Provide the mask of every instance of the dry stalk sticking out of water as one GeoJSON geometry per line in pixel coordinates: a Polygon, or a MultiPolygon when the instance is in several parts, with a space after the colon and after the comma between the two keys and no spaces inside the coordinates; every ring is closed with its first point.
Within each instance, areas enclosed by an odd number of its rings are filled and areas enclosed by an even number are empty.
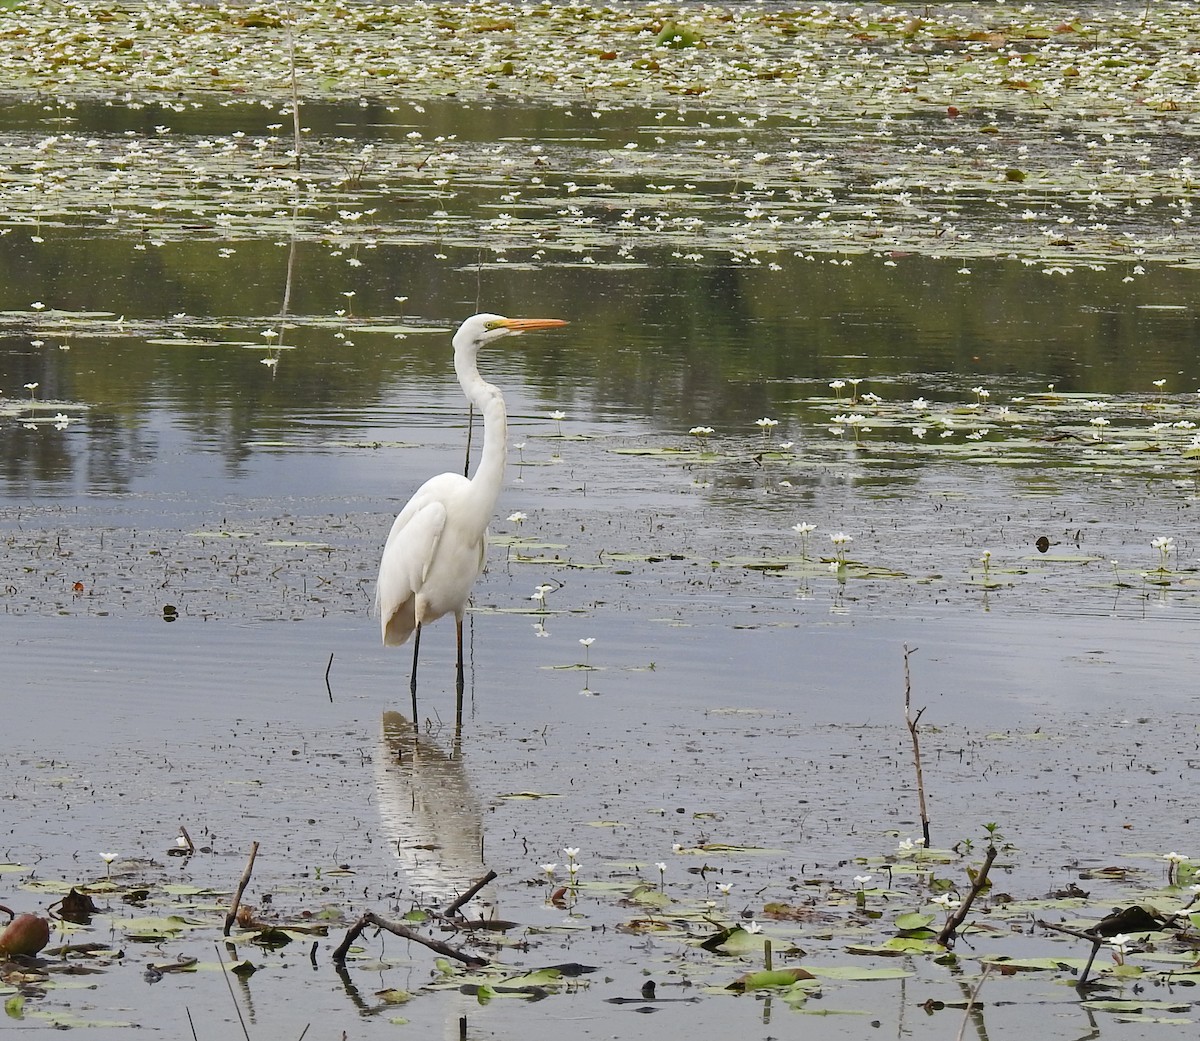
{"type": "Polygon", "coordinates": [[[247,863],[235,892],[230,909],[226,917],[224,925],[224,935],[229,936],[232,926],[236,920],[239,906],[242,895],[249,882],[259,846],[259,842],[253,841],[247,863]]]}
{"type": "Polygon", "coordinates": [[[912,740],[917,788],[925,849],[930,849],[930,836],[929,817],[927,811],[918,733],[918,721],[925,710],[924,706],[913,718],[911,711],[911,688],[910,655],[920,648],[910,649],[907,644],[903,647],[904,657],[905,697],[904,701],[905,721],[912,740]]]}

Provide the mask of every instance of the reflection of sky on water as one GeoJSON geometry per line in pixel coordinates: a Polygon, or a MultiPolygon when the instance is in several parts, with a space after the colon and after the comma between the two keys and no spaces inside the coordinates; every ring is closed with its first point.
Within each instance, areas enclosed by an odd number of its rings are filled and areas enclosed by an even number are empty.
{"type": "MultiPolygon", "coordinates": [[[[53,442],[56,459],[35,480],[24,474],[25,467],[14,461],[9,490],[69,499],[106,493],[160,496],[187,509],[187,498],[204,501],[231,495],[256,497],[346,499],[406,496],[427,476],[461,467],[466,441],[465,405],[451,371],[444,382],[422,381],[418,386],[388,388],[388,400],[351,411],[298,411],[290,417],[274,417],[271,431],[241,444],[233,444],[228,429],[213,430],[192,417],[160,406],[139,410],[136,428],[136,448],[114,460],[112,453],[98,450],[112,424],[106,416],[84,413],[63,432],[44,425],[35,431],[15,430],[8,449],[13,453],[22,445],[53,442]]],[[[525,452],[510,450],[509,484],[519,476],[521,458],[548,454],[556,428],[542,404],[527,388],[510,384],[503,387],[510,412],[510,444],[528,442],[525,452]]],[[[639,433],[646,427],[617,419],[602,426],[605,432],[639,433]]],[[[565,426],[571,432],[596,428],[572,414],[565,426]]],[[[476,419],[472,461],[477,461],[482,428],[476,419]]]]}

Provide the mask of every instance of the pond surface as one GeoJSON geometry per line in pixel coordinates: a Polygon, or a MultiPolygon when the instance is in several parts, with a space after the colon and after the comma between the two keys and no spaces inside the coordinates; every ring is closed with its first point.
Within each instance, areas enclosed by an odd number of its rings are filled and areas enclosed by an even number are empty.
{"type": "Polygon", "coordinates": [[[51,68],[75,67],[75,86],[0,104],[0,431],[3,652],[1,904],[41,913],[73,887],[88,888],[97,910],[54,933],[71,957],[0,977],[8,1026],[88,1026],[87,1037],[126,1036],[129,1026],[197,1037],[322,1035],[488,1037],[873,1036],[877,1030],[977,1036],[1153,1037],[1197,1019],[1190,918],[1099,952],[1100,986],[1075,988],[1092,945],[1035,921],[1087,929],[1114,907],[1147,902],[1168,916],[1190,901],[1192,823],[1198,744],[1196,503],[1200,411],[1189,110],[1196,83],[1165,43],[1197,32],[1190,8],[1111,5],[1076,14],[935,8],[916,27],[889,8],[686,7],[706,47],[654,47],[661,15],[544,4],[538,21],[514,8],[349,8],[361,24],[334,34],[321,4],[297,8],[304,145],[295,171],[289,90],[274,72],[248,94],[232,80],[253,56],[277,72],[287,23],[274,9],[78,8],[74,43],[23,8],[19,88],[44,89],[51,68]],[[569,319],[567,329],[507,341],[480,361],[509,403],[509,469],[468,621],[467,698],[455,727],[452,625],[425,634],[418,725],[409,718],[408,648],[384,652],[369,607],[390,518],[427,475],[463,467],[468,415],[449,358],[453,327],[478,309],[569,319]],[[411,926],[494,964],[474,972],[400,937],[363,933],[340,972],[331,953],[362,912],[394,918],[447,903],[490,869],[498,875],[466,909],[508,928],[454,930],[430,917],[411,926]],[[386,34],[442,35],[443,78],[362,91],[322,67],[351,38],[382,63],[386,34]],[[208,49],[236,30],[238,42],[168,97],[146,81],[151,41],[195,33],[208,49]],[[990,823],[999,827],[993,880],[949,957],[929,938],[982,859],[990,823]],[[764,964],[766,938],[777,966],[804,966],[817,980],[736,995],[725,987],[764,964]],[[907,648],[933,845],[924,850],[904,702],[907,648]],[[244,901],[255,919],[224,942],[219,929],[252,842],[261,844],[244,901]],[[625,64],[650,78],[563,86],[570,62],[625,64]],[[1021,88],[993,71],[1025,57],[1056,71],[1021,88]],[[502,63],[545,47],[542,78],[502,63]],[[757,60],[789,64],[794,79],[748,75],[757,60]],[[262,939],[266,923],[286,929],[287,947],[262,939]],[[614,58],[590,43],[621,33],[614,58]],[[176,856],[181,825],[196,851],[176,856]]]}

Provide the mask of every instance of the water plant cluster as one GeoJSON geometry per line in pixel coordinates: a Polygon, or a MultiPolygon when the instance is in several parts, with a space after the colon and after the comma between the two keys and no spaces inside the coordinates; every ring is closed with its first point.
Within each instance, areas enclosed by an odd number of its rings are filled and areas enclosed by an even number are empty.
{"type": "MultiPolygon", "coordinates": [[[[779,419],[756,420],[764,435],[759,454],[764,462],[779,462],[813,453],[827,455],[829,448],[813,446],[822,433],[847,447],[844,457],[866,463],[917,463],[923,455],[951,457],[967,462],[1050,466],[1059,470],[1088,470],[1120,476],[1163,470],[1186,483],[1196,479],[1195,459],[1200,458],[1200,390],[1186,395],[1165,395],[1165,379],[1157,381],[1149,393],[1116,395],[1058,391],[1053,384],[1028,394],[1011,393],[1002,398],[982,386],[971,387],[966,396],[955,400],[942,387],[937,399],[897,397],[909,388],[881,385],[887,397],[866,388],[871,381],[860,379],[831,381],[834,398],[821,393],[790,399],[796,417],[781,438],[772,436],[779,419]],[[840,393],[849,382],[855,388],[853,396],[840,393]]],[[[692,446],[657,450],[616,449],[621,452],[710,461],[723,458],[717,431],[710,426],[691,427],[692,446]]]]}
{"type": "MultiPolygon", "coordinates": [[[[1017,589],[1010,606],[1024,611],[1089,612],[1130,590],[1122,606],[1131,610],[1150,592],[1183,606],[1195,601],[1197,563],[1179,515],[1197,501],[1197,406],[1192,396],[1152,386],[1149,394],[1073,395],[1050,387],[1022,394],[977,386],[910,397],[911,389],[857,378],[842,387],[798,387],[787,412],[728,432],[702,424],[676,436],[563,432],[563,410],[546,413],[550,424],[515,447],[508,501],[521,507],[494,525],[492,559],[473,610],[529,613],[538,636],[563,635],[560,618],[581,612],[590,597],[609,601],[635,581],[663,581],[668,604],[678,583],[702,583],[709,595],[678,602],[679,618],[701,619],[722,608],[719,594],[777,599],[852,596],[858,610],[889,612],[902,603],[975,604],[979,590],[1017,589]],[[544,496],[570,471],[587,472],[592,499],[551,503],[544,496]],[[621,507],[631,496],[660,519],[656,530],[621,507]]],[[[262,618],[360,617],[377,566],[378,522],[375,514],[338,511],[341,504],[319,501],[285,517],[269,499],[190,519],[190,528],[173,530],[150,512],[133,526],[80,524],[88,514],[52,503],[14,506],[0,514],[10,572],[5,610],[14,613],[138,614],[167,605],[188,618],[232,618],[249,609],[262,618]]],[[[69,436],[89,412],[79,403],[19,399],[0,406],[30,436],[69,436]]],[[[405,446],[300,437],[254,443],[255,450],[272,454],[316,452],[348,460],[405,446]]]]}
{"type": "Polygon", "coordinates": [[[670,248],[676,263],[774,264],[779,253],[843,261],[866,253],[899,264],[907,254],[957,257],[966,278],[973,258],[1010,256],[1058,278],[1082,266],[1117,264],[1133,280],[1153,261],[1189,265],[1195,252],[1194,169],[1186,119],[1196,106],[1195,40],[1200,28],[1190,4],[1116,4],[1088,10],[970,5],[906,11],[888,6],[781,8],[771,5],[687,6],[673,36],[666,11],[574,5],[194,5],[156,3],[120,5],[17,6],[0,34],[0,55],[15,72],[9,89],[38,91],[46,99],[30,130],[0,143],[0,192],[11,231],[44,245],[71,228],[127,236],[134,250],[156,250],[185,238],[209,238],[218,259],[247,238],[312,240],[348,265],[347,280],[387,245],[428,242],[431,257],[463,263],[459,250],[483,250],[492,264],[643,264],[645,247],[670,248]],[[361,97],[361,123],[326,124],[322,103],[361,97]],[[524,106],[552,105],[574,129],[540,131],[524,106]],[[513,123],[505,142],[479,132],[497,121],[513,123]]]}
{"type": "MultiPolygon", "coordinates": [[[[1041,1003],[1074,986],[1080,1012],[1130,1022],[1188,1025],[1196,1017],[1197,873],[1191,856],[1177,851],[1138,850],[1108,859],[1089,855],[1068,868],[1040,868],[995,824],[962,834],[949,846],[929,847],[914,833],[872,827],[870,837],[837,831],[828,849],[814,852],[808,831],[837,820],[833,792],[818,794],[799,818],[796,842],[774,847],[754,843],[774,825],[748,819],[717,789],[684,818],[628,800],[615,816],[571,826],[582,845],[549,846],[565,792],[497,788],[493,811],[524,841],[491,843],[500,878],[486,890],[489,910],[446,911],[449,896],[425,901],[412,888],[382,889],[369,846],[345,841],[335,862],[319,832],[306,836],[290,854],[272,843],[265,848],[245,903],[231,910],[235,859],[216,837],[186,835],[166,849],[103,853],[92,872],[82,851],[63,864],[0,863],[7,893],[52,907],[50,941],[38,959],[1,959],[0,995],[9,1018],[62,1027],[144,1025],[141,1013],[115,1008],[107,993],[131,968],[189,1002],[218,975],[231,974],[242,1000],[316,971],[332,984],[305,1014],[403,1022],[449,991],[472,999],[461,1007],[471,1020],[493,1001],[557,999],[575,1010],[614,1005],[681,1015],[686,1004],[724,1002],[756,994],[764,1017],[798,1012],[860,1014],[924,999],[926,1012],[959,1021],[969,1008],[986,1020],[1010,1001],[1041,1003]],[[429,941],[435,952],[368,931],[348,945],[344,964],[331,954],[364,906],[429,941]],[[81,1008],[69,981],[86,973],[97,995],[81,1008]],[[949,936],[944,930],[971,890],[971,912],[949,936]],[[297,872],[296,855],[319,858],[297,872]],[[978,875],[984,859],[992,868],[985,885],[978,875]]],[[[953,768],[951,755],[932,770],[935,804],[947,801],[938,785],[988,764],[1006,768],[1041,742],[1050,765],[1080,732],[982,735],[940,727],[934,742],[945,754],[964,744],[974,762],[953,768]]],[[[416,856],[434,860],[457,832],[457,808],[445,806],[436,847],[413,847],[416,856]]],[[[56,802],[53,776],[37,772],[30,796],[40,804],[56,802]]],[[[802,738],[849,749],[864,736],[830,731],[802,738]]],[[[685,745],[730,739],[718,722],[712,734],[684,739],[685,745]]],[[[887,748],[883,733],[873,730],[863,754],[887,748]]],[[[366,759],[350,791],[359,791],[373,767],[366,759]]],[[[893,749],[882,756],[888,771],[902,761],[893,749]]]]}

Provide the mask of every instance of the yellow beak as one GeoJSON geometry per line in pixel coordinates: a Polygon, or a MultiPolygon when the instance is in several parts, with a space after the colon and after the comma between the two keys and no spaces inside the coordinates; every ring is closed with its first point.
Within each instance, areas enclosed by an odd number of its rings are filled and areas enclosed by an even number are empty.
{"type": "Polygon", "coordinates": [[[501,323],[505,328],[513,332],[520,332],[559,327],[568,324],[565,320],[546,318],[504,318],[501,323]]]}

